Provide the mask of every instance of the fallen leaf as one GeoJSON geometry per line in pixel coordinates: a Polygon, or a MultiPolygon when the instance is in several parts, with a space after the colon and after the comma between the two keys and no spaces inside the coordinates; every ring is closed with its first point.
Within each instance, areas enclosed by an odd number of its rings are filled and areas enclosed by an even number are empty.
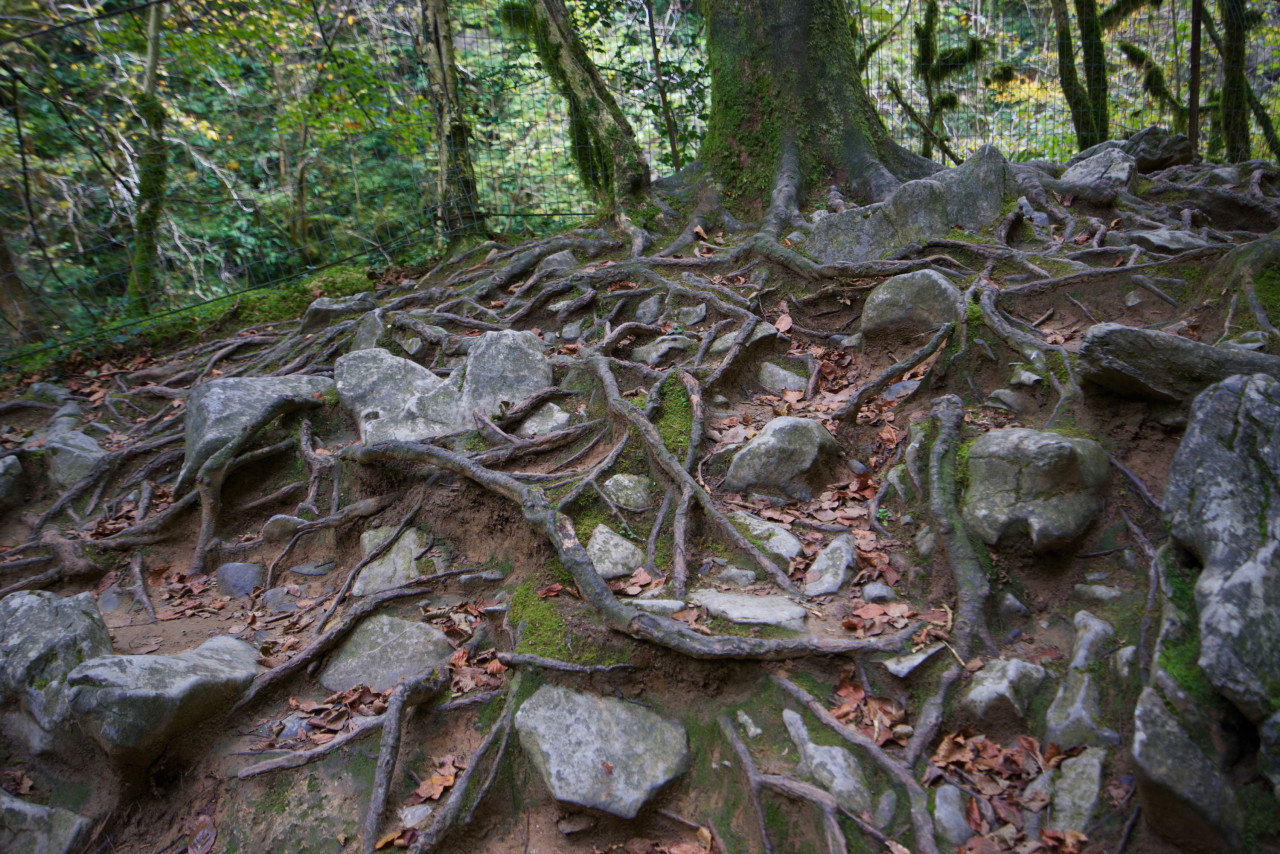
{"type": "Polygon", "coordinates": [[[212,849],[217,837],[217,832],[212,820],[208,815],[201,815],[197,820],[194,831],[191,835],[187,850],[189,854],[208,854],[212,849]]]}
{"type": "Polygon", "coordinates": [[[776,330],[780,333],[784,333],[793,327],[793,321],[790,315],[786,314],[782,314],[774,324],[776,330]]]}

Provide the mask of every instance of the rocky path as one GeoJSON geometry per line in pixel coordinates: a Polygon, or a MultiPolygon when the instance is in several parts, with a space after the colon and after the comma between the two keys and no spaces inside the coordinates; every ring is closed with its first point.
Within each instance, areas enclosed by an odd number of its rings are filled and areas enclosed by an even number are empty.
{"type": "MultiPolygon", "coordinates": [[[[1280,359],[1270,318],[1280,307],[1280,174],[1264,163],[1190,167],[1179,139],[1151,132],[1086,153],[1067,166],[1009,164],[994,149],[866,208],[832,195],[784,240],[707,222],[643,256],[608,230],[573,232],[511,248],[488,242],[425,271],[400,271],[357,298],[318,298],[300,320],[206,338],[142,364],[23,382],[0,408],[0,536],[0,850],[81,851],[624,851],[1208,851],[1263,850],[1280,830],[1273,787],[1280,764],[1278,614],[1280,359]]],[[[672,232],[692,190],[660,181],[654,197],[672,232]]]]}

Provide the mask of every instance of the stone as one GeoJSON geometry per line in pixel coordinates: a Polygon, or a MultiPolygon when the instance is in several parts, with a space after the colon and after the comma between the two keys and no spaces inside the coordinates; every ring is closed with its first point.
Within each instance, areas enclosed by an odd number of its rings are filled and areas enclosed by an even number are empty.
{"type": "Polygon", "coordinates": [[[641,706],[615,699],[590,696],[556,686],[544,685],[522,704],[514,719],[521,746],[553,796],[562,803],[597,810],[631,820],[662,787],[685,772],[689,763],[688,737],[683,727],[641,706]]]}
{"type": "Polygon", "coordinates": [[[723,592],[701,588],[689,596],[690,603],[706,608],[709,614],[740,624],[772,626],[790,631],[803,632],[805,628],[806,609],[781,595],[755,596],[747,594],[723,592]]]}
{"type": "Polygon", "coordinates": [[[1131,750],[1138,777],[1138,791],[1149,828],[1184,851],[1208,854],[1225,850],[1240,851],[1243,823],[1242,811],[1227,777],[1200,749],[1182,727],[1153,687],[1145,687],[1135,708],[1133,740],[1131,750]]]}
{"type": "Polygon", "coordinates": [[[549,274],[572,269],[578,266],[578,262],[572,251],[565,249],[547,256],[541,261],[536,269],[537,273],[544,277],[549,274]]]}
{"type": "Polygon", "coordinates": [[[645,611],[669,617],[678,612],[686,609],[686,603],[680,600],[668,599],[645,599],[637,598],[629,601],[633,606],[645,611]]]}
{"type": "Polygon", "coordinates": [[[803,377],[772,362],[763,362],[757,372],[757,379],[764,388],[770,391],[780,393],[786,391],[806,391],[808,384],[807,380],[803,377]]]}
{"type": "Polygon", "coordinates": [[[1107,753],[1100,748],[1090,747],[1078,756],[1064,761],[1061,765],[1055,782],[1049,828],[1056,830],[1072,830],[1083,833],[1090,827],[1098,805],[1102,782],[1103,762],[1107,753]]]}
{"type": "Polygon", "coordinates": [[[1075,633],[1072,656],[1069,665],[1070,669],[1080,671],[1086,670],[1096,663],[1104,650],[1109,646],[1114,634],[1114,628],[1111,624],[1087,611],[1083,610],[1076,613],[1073,618],[1075,633]]]}
{"type": "Polygon", "coordinates": [[[936,654],[945,648],[941,643],[935,643],[921,650],[911,653],[886,658],[877,662],[885,671],[894,676],[903,679],[936,654]]]}
{"type": "Polygon", "coordinates": [[[1033,409],[1035,403],[1026,394],[1010,389],[998,389],[991,392],[983,402],[985,406],[1002,409],[1019,416],[1025,415],[1033,409]]]}
{"type": "Polygon", "coordinates": [[[287,543],[301,528],[307,524],[306,520],[297,517],[284,514],[277,514],[269,518],[262,528],[261,535],[266,543],[287,543]]]}
{"type": "Polygon", "coordinates": [[[886,830],[893,821],[898,805],[898,799],[896,791],[892,789],[886,789],[877,801],[871,822],[877,829],[886,830]]]}
{"type": "Polygon", "coordinates": [[[654,482],[647,477],[621,473],[611,477],[602,484],[602,490],[609,499],[624,509],[636,512],[641,512],[649,509],[653,503],[652,491],[654,482]]]}
{"type": "MultiPolygon", "coordinates": [[[[783,342],[787,340],[773,325],[767,322],[761,321],[754,324],[743,345],[744,351],[764,341],[771,343],[783,342]]],[[[710,356],[722,356],[728,353],[738,333],[734,330],[720,335],[711,345],[708,352],[710,356]]]]}
{"type": "Polygon", "coordinates": [[[434,805],[426,803],[403,807],[398,811],[397,816],[404,827],[418,829],[424,827],[431,818],[434,812],[434,805]]]}
{"type": "Polygon", "coordinates": [[[753,584],[757,581],[757,576],[753,571],[733,566],[728,566],[717,575],[715,580],[721,585],[736,587],[744,587],[753,584]]]}
{"type": "Polygon", "coordinates": [[[358,324],[349,349],[350,352],[378,347],[382,338],[389,330],[384,318],[384,310],[376,309],[365,314],[358,324]]]}
{"type": "Polygon", "coordinates": [[[68,676],[70,709],[83,732],[97,742],[117,765],[144,769],[174,742],[206,721],[226,711],[243,695],[258,672],[257,651],[245,642],[224,635],[210,639],[195,650],[175,655],[108,655],[92,659],[76,667],[68,676]]]}
{"type": "Polygon", "coordinates": [[[1170,255],[1201,248],[1208,246],[1209,242],[1189,231],[1164,228],[1147,230],[1133,230],[1125,232],[1125,236],[1130,244],[1140,246],[1150,252],[1170,255]]]}
{"type": "Polygon", "coordinates": [[[608,580],[629,576],[645,564],[645,552],[601,522],[594,530],[586,548],[588,554],[601,577],[608,580]]]}
{"type": "Polygon", "coordinates": [[[1093,584],[1078,584],[1073,587],[1075,595],[1082,600],[1102,604],[1116,600],[1124,595],[1123,591],[1113,586],[1093,584]]]}
{"type": "MultiPolygon", "coordinates": [[[[364,567],[350,589],[353,596],[366,596],[403,585],[421,576],[415,559],[423,548],[421,537],[417,529],[411,527],[406,529],[393,546],[380,557],[364,567]]],[[[360,539],[362,557],[366,557],[390,538],[397,528],[383,527],[364,531],[360,539]]]]}
{"type": "Polygon", "coordinates": [[[866,584],[862,588],[862,596],[863,600],[869,603],[882,603],[895,601],[898,597],[893,588],[882,582],[877,581],[866,584]]]}
{"type": "Polygon", "coordinates": [[[858,816],[872,809],[872,799],[863,771],[858,762],[850,752],[842,747],[819,745],[814,743],[801,716],[791,709],[785,709],[782,714],[784,724],[800,755],[800,763],[802,775],[811,779],[832,795],[840,806],[858,816]]]}
{"type": "Polygon", "coordinates": [[[238,599],[252,595],[254,589],[263,585],[266,577],[265,567],[258,563],[233,562],[220,565],[215,573],[217,590],[220,594],[238,599]]]}
{"type": "Polygon", "coordinates": [[[297,596],[286,587],[274,587],[262,593],[261,604],[270,613],[282,613],[293,612],[297,610],[297,596]]]}
{"type": "Polygon", "coordinates": [[[1211,385],[1238,374],[1265,374],[1280,380],[1280,357],[1230,348],[1219,348],[1160,331],[1139,329],[1111,323],[1093,325],[1087,332],[1079,350],[1078,365],[1082,380],[1121,396],[1136,396],[1163,401],[1181,402],[1190,400],[1211,385]]]}
{"type": "Polygon", "coordinates": [[[11,594],[0,600],[0,709],[5,710],[0,720],[0,729],[36,754],[64,746],[79,745],[70,717],[67,683],[68,675],[82,662],[112,653],[112,643],[94,598],[89,592],[66,598],[47,591],[25,591],[11,594]]]}
{"type": "Polygon", "coordinates": [[[571,421],[571,416],[555,403],[546,403],[522,421],[515,433],[519,438],[530,439],[567,428],[571,421]]]}
{"type": "Polygon", "coordinates": [[[978,718],[987,721],[996,721],[1002,718],[1022,719],[1029,703],[1046,677],[1046,672],[1043,667],[1017,659],[987,661],[984,667],[974,674],[963,701],[964,708],[978,718]]]}
{"type": "Polygon", "coordinates": [[[1131,191],[1137,172],[1136,161],[1132,156],[1116,148],[1104,149],[1069,166],[1060,177],[1063,183],[1089,187],[1097,191],[1109,190],[1122,191],[1131,191]]]}
{"type": "Polygon", "coordinates": [[[867,298],[863,309],[861,330],[866,337],[879,333],[909,335],[929,331],[947,323],[960,320],[964,315],[965,309],[963,296],[958,289],[948,278],[933,270],[918,270],[889,278],[876,287],[867,298]]]}
{"type": "Polygon", "coordinates": [[[24,500],[24,476],[20,459],[16,455],[0,458],[0,513],[12,509],[23,506],[24,500]]]}
{"type": "Polygon", "coordinates": [[[1214,687],[1257,725],[1275,710],[1274,686],[1280,685],[1280,658],[1274,653],[1280,641],[1280,515],[1274,502],[1280,493],[1280,382],[1267,375],[1235,376],[1205,390],[1193,402],[1189,424],[1169,469],[1164,505],[1173,541],[1192,555],[1202,568],[1194,590],[1199,613],[1200,655],[1198,663],[1214,687]]]}
{"type": "Polygon", "coordinates": [[[364,684],[376,691],[383,691],[394,686],[400,679],[412,677],[438,664],[446,663],[454,651],[443,632],[425,623],[396,618],[383,614],[376,614],[363,620],[339,648],[319,675],[319,681],[328,691],[339,692],[364,684]]]}
{"type": "Polygon", "coordinates": [[[473,411],[478,409],[487,416],[498,415],[502,408],[519,402],[537,392],[554,385],[552,365],[543,353],[541,340],[531,332],[509,330],[487,332],[475,339],[468,352],[462,389],[461,412],[467,424],[471,423],[473,411]]]}
{"type": "Polygon", "coordinates": [[[1137,660],[1137,647],[1130,645],[1117,650],[1112,657],[1111,661],[1113,668],[1120,679],[1127,681],[1130,677],[1137,660]]]}
{"type": "Polygon", "coordinates": [[[352,296],[339,298],[320,297],[314,300],[306,309],[299,330],[302,333],[314,332],[331,324],[336,320],[354,314],[376,311],[377,307],[373,294],[369,292],[363,292],[352,296]]]}
{"type": "Polygon", "coordinates": [[[318,395],[331,394],[335,389],[334,381],[324,377],[292,375],[283,377],[225,378],[215,379],[197,386],[188,399],[185,426],[185,459],[174,494],[180,496],[193,481],[201,466],[257,419],[277,397],[288,396],[311,399],[318,395]]]}
{"type": "Polygon", "coordinates": [[[422,366],[379,347],[349,353],[336,360],[334,373],[337,392],[343,407],[353,415],[359,427],[362,443],[369,444],[385,441],[415,441],[436,436],[462,428],[466,423],[457,389],[422,366]]]}
{"type": "Polygon", "coordinates": [[[1074,670],[1069,670],[1047,713],[1045,742],[1058,744],[1064,751],[1081,745],[1114,746],[1119,744],[1119,735],[1102,725],[1099,695],[1091,673],[1074,670]]]}
{"type": "Polygon", "coordinates": [[[693,339],[683,335],[665,335],[658,338],[649,344],[633,348],[631,355],[633,360],[655,367],[668,353],[686,351],[694,348],[697,342],[693,339]]]}
{"type": "Polygon", "coordinates": [[[89,475],[95,466],[106,454],[97,441],[78,430],[57,429],[57,423],[45,440],[45,449],[49,464],[50,475],[55,484],[64,489],[70,487],[89,475]]]}
{"type": "Polygon", "coordinates": [[[747,738],[752,739],[759,737],[764,732],[752,720],[745,711],[740,709],[737,713],[736,718],[743,731],[747,738]]]}
{"type": "Polygon", "coordinates": [[[27,854],[78,854],[90,841],[93,825],[90,820],[67,810],[35,804],[11,795],[0,789],[0,851],[27,854]]]}
{"type": "Polygon", "coordinates": [[[1183,133],[1171,134],[1164,129],[1157,126],[1151,126],[1138,132],[1123,143],[1122,150],[1134,157],[1136,167],[1141,174],[1162,170],[1177,165],[1191,164],[1194,159],[1194,153],[1189,138],[1183,133]]]}
{"type": "Polygon", "coordinates": [[[1030,616],[1030,612],[1024,604],[1011,593],[1006,591],[1001,597],[998,604],[998,612],[1002,620],[1006,623],[1015,623],[1026,619],[1030,616]]]}
{"type": "Polygon", "coordinates": [[[27,390],[28,396],[34,401],[58,405],[63,405],[74,395],[67,389],[52,383],[42,382],[35,382],[27,390]]]}
{"type": "Polygon", "coordinates": [[[674,314],[676,322],[682,326],[692,326],[701,322],[705,319],[707,312],[707,308],[705,302],[694,306],[684,307],[676,309],[674,314]]]}
{"type": "Polygon", "coordinates": [[[1030,388],[1043,381],[1041,376],[1023,368],[1017,368],[1012,373],[1009,385],[1017,387],[1021,387],[1030,388]]]}
{"type": "Polygon", "coordinates": [[[855,562],[856,550],[853,538],[848,534],[838,536],[819,553],[806,573],[805,596],[815,596],[836,593],[849,578],[850,568],[855,562]]]}
{"type": "Polygon", "coordinates": [[[946,845],[954,847],[962,846],[974,835],[966,819],[966,797],[963,791],[954,785],[946,784],[938,788],[935,797],[934,822],[936,833],[946,845]]]}
{"type": "Polygon", "coordinates": [[[801,542],[784,527],[776,523],[766,521],[743,511],[734,511],[729,514],[732,519],[745,525],[752,536],[760,540],[764,550],[789,560],[800,555],[803,550],[801,542]]]}
{"type": "Polygon", "coordinates": [[[656,323],[661,314],[663,305],[662,296],[655,294],[641,302],[637,309],[636,316],[636,321],[643,324],[650,325],[656,323]]]}
{"type": "Polygon", "coordinates": [[[564,324],[561,330],[560,334],[563,339],[570,342],[575,341],[582,337],[583,333],[583,322],[579,320],[564,324]]]}
{"type": "Polygon", "coordinates": [[[970,482],[964,498],[963,517],[973,532],[989,546],[1028,539],[1033,552],[1043,552],[1063,548],[1078,540],[1104,506],[1102,494],[1109,478],[1109,463],[1105,450],[1092,440],[1019,428],[992,430],[976,440],[969,449],[970,482]]]}
{"type": "Polygon", "coordinates": [[[742,492],[752,488],[774,488],[797,500],[810,500],[815,482],[821,476],[824,468],[839,456],[840,450],[835,440],[823,425],[816,421],[800,417],[784,416],[772,420],[734,456],[727,473],[724,488],[731,492],[742,492]]]}

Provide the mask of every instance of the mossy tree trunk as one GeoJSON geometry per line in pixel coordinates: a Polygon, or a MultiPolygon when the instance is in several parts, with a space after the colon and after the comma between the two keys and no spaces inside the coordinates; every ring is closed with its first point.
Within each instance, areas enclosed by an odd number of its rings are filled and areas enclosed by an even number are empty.
{"type": "Polygon", "coordinates": [[[1081,52],[1087,84],[1081,84],[1076,66],[1074,42],[1066,0],[1050,0],[1055,25],[1060,84],[1069,107],[1076,132],[1078,149],[1084,150],[1107,139],[1109,125],[1105,52],[1102,40],[1102,27],[1095,0],[1074,0],[1082,43],[1081,52]]]}
{"type": "Polygon", "coordinates": [[[1219,5],[1223,34],[1220,50],[1222,57],[1224,74],[1220,105],[1223,138],[1226,146],[1226,156],[1229,161],[1240,162],[1249,159],[1251,155],[1249,117],[1248,81],[1245,72],[1247,39],[1245,13],[1245,0],[1219,0],[1219,5]]]}
{"type": "Polygon", "coordinates": [[[424,60],[428,70],[436,110],[439,156],[437,183],[438,219],[443,230],[450,236],[483,231],[483,218],[478,208],[475,172],[469,152],[470,127],[465,117],[458,89],[456,65],[447,0],[424,0],[421,7],[424,60]]]}
{"type": "Polygon", "coordinates": [[[904,179],[923,177],[941,167],[894,144],[861,82],[847,12],[842,0],[706,0],[708,64],[712,78],[712,106],[700,155],[734,200],[767,199],[774,214],[781,205],[793,208],[807,189],[833,184],[866,200],[881,200],[904,179]]]}
{"type": "Polygon", "coordinates": [[[0,230],[0,315],[4,322],[4,332],[21,343],[35,342],[43,339],[43,328],[33,302],[20,277],[16,262],[6,242],[4,233],[0,230]]]}
{"type": "Polygon", "coordinates": [[[129,312],[136,316],[145,315],[149,311],[157,280],[157,233],[162,219],[167,173],[167,150],[163,135],[166,111],[156,94],[160,44],[160,25],[164,7],[162,3],[150,7],[147,35],[147,59],[142,90],[134,103],[147,128],[138,165],[139,178],[134,229],[134,245],[128,293],[129,312]]]}

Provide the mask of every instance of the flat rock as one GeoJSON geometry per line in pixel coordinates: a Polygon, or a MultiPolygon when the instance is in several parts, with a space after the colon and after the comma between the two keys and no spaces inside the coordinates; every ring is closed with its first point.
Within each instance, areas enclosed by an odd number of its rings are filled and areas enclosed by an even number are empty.
{"type": "Polygon", "coordinates": [[[715,577],[715,581],[720,584],[733,587],[744,587],[753,584],[758,580],[756,574],[752,571],[730,565],[721,570],[715,577]]]}
{"type": "Polygon", "coordinates": [[[869,603],[882,603],[894,601],[898,598],[897,594],[892,587],[882,582],[877,581],[866,584],[862,587],[862,595],[863,600],[869,603]]]}
{"type": "Polygon", "coordinates": [[[112,643],[94,598],[89,592],[66,598],[46,591],[24,591],[11,594],[0,601],[0,708],[6,711],[0,719],[0,729],[34,753],[79,744],[70,716],[67,683],[68,675],[82,662],[112,653],[112,643]]]}
{"type": "Polygon", "coordinates": [[[641,302],[636,311],[636,321],[643,324],[652,325],[658,320],[662,312],[663,302],[660,295],[654,294],[641,302]]]}
{"type": "Polygon", "coordinates": [[[1071,830],[1083,833],[1091,826],[1101,792],[1103,767],[1106,751],[1092,746],[1079,755],[1062,762],[1055,782],[1049,828],[1056,830],[1071,830]]]}
{"type": "Polygon", "coordinates": [[[233,562],[220,565],[215,573],[217,589],[220,594],[237,599],[251,595],[255,588],[262,586],[265,582],[266,574],[265,568],[262,564],[256,563],[233,562]]]}
{"type": "Polygon", "coordinates": [[[1151,252],[1171,255],[1208,246],[1209,242],[1189,231],[1164,228],[1145,230],[1134,230],[1125,232],[1125,236],[1130,244],[1139,246],[1151,252]]]}
{"type": "Polygon", "coordinates": [[[120,766],[146,767],[174,741],[209,719],[229,709],[247,689],[259,670],[256,649],[243,641],[220,635],[209,640],[193,651],[174,655],[109,655],[91,659],[72,670],[67,679],[70,707],[78,725],[120,766]]]}
{"type": "Polygon", "coordinates": [[[636,512],[641,512],[650,508],[653,503],[653,481],[647,477],[623,473],[619,473],[611,477],[602,484],[601,489],[609,499],[624,509],[636,512]]]}
{"type": "Polygon", "coordinates": [[[1106,148],[1071,165],[1064,172],[1060,179],[1066,183],[1102,189],[1131,190],[1137,171],[1136,159],[1118,148],[1106,148]]]}
{"type": "Polygon", "coordinates": [[[956,847],[962,846],[973,836],[973,832],[966,819],[966,794],[954,785],[946,784],[938,788],[935,797],[934,821],[936,833],[946,845],[956,847]]]}
{"type": "Polygon", "coordinates": [[[185,457],[175,495],[180,495],[193,480],[201,465],[232,440],[251,423],[257,419],[276,398],[287,395],[308,398],[333,392],[335,388],[334,381],[324,377],[294,375],[282,377],[220,378],[198,385],[188,398],[185,426],[185,457]]]}
{"type": "Polygon", "coordinates": [[[800,755],[802,775],[811,779],[834,796],[838,804],[856,815],[871,811],[872,797],[862,769],[856,758],[847,750],[838,746],[819,745],[814,743],[801,716],[791,709],[784,709],[783,720],[788,732],[800,755]]]}
{"type": "Polygon", "coordinates": [[[987,432],[975,441],[969,450],[969,486],[965,494],[963,513],[965,522],[989,547],[1019,539],[1028,540],[1033,551],[1042,552],[1061,548],[1077,541],[1103,507],[1102,493],[1109,477],[1109,462],[1105,451],[1095,441],[1020,428],[1008,428],[987,432]]]}
{"type": "Polygon", "coordinates": [[[88,819],[67,810],[35,804],[13,796],[0,789],[0,850],[17,854],[78,854],[88,843],[94,825],[88,819]]]}
{"type": "Polygon", "coordinates": [[[604,524],[598,524],[585,548],[598,573],[606,580],[629,576],[645,564],[645,552],[604,524]]]}
{"type": "Polygon", "coordinates": [[[768,390],[779,393],[786,391],[806,391],[808,384],[807,380],[803,377],[772,362],[763,362],[757,372],[757,378],[761,385],[768,390]]]}
{"type": "Polygon", "coordinates": [[[984,667],[974,674],[963,701],[964,708],[979,719],[991,721],[1006,717],[1021,719],[1025,713],[1028,705],[1047,675],[1043,667],[1018,659],[987,661],[984,667]]]}
{"type": "Polygon", "coordinates": [[[468,352],[461,394],[461,413],[467,424],[471,423],[473,410],[478,410],[489,417],[498,414],[503,407],[518,403],[536,392],[554,385],[552,365],[543,353],[543,342],[531,332],[508,330],[487,332],[475,339],[468,352]]]}
{"type": "MultiPolygon", "coordinates": [[[[754,347],[761,342],[768,342],[772,344],[783,342],[787,339],[771,324],[760,320],[754,324],[743,344],[743,351],[754,347]]],[[[720,335],[711,345],[708,352],[710,356],[722,356],[728,353],[738,333],[734,330],[720,335]]]]}
{"type": "Polygon", "coordinates": [[[863,309],[861,329],[866,338],[879,333],[914,334],[930,330],[963,317],[965,310],[963,296],[958,289],[948,278],[933,270],[919,270],[891,277],[876,287],[867,298],[863,309]]]}
{"type": "Polygon", "coordinates": [[[306,524],[306,520],[301,518],[284,514],[276,514],[269,518],[262,528],[261,535],[264,541],[270,543],[286,543],[306,524]]]}
{"type": "Polygon", "coordinates": [[[754,488],[775,488],[798,500],[807,500],[812,496],[814,481],[822,477],[824,465],[832,464],[839,454],[839,446],[824,426],[815,420],[790,416],[783,416],[772,420],[735,455],[729,467],[724,488],[731,492],[741,492],[754,488]]]}
{"type": "Polygon", "coordinates": [[[851,567],[855,561],[856,552],[855,543],[852,537],[846,534],[837,537],[821,551],[814,560],[806,574],[805,595],[814,596],[836,593],[848,579],[851,567]]]}
{"type": "MultiPolygon", "coordinates": [[[[406,529],[394,545],[380,557],[364,567],[351,588],[351,595],[364,596],[401,586],[421,576],[415,559],[422,550],[421,534],[414,527],[406,529]]],[[[362,556],[366,557],[390,538],[397,531],[393,526],[366,530],[360,538],[362,556]]]]}
{"type": "Polygon", "coordinates": [[[633,348],[631,355],[633,360],[655,367],[669,352],[683,352],[694,348],[697,343],[694,339],[683,335],[665,335],[648,344],[633,348]]]}
{"type": "Polygon", "coordinates": [[[521,438],[530,439],[563,429],[569,426],[571,421],[571,416],[555,403],[546,403],[523,420],[515,432],[521,438]]]}
{"type": "Polygon", "coordinates": [[[373,294],[369,291],[347,297],[337,298],[320,297],[314,300],[306,309],[300,327],[302,333],[314,332],[346,316],[374,311],[377,307],[373,294]]]}
{"type": "Polygon", "coordinates": [[[710,614],[739,624],[772,626],[801,633],[805,630],[805,618],[808,612],[801,606],[783,596],[755,596],[747,594],[722,592],[708,589],[700,589],[692,593],[689,598],[691,603],[705,607],[710,614]]]}
{"type": "Polygon", "coordinates": [[[905,678],[925,662],[945,648],[942,644],[936,643],[918,651],[901,655],[888,657],[877,662],[885,671],[898,678],[905,678]]]}
{"type": "Polygon", "coordinates": [[[764,520],[743,511],[731,511],[730,517],[746,526],[750,534],[760,540],[763,549],[787,560],[799,556],[803,551],[801,541],[779,524],[764,520]]]}
{"type": "Polygon", "coordinates": [[[361,441],[368,444],[384,441],[415,441],[451,432],[465,425],[458,390],[422,366],[380,348],[370,348],[349,353],[336,360],[334,373],[338,395],[343,407],[353,414],[360,430],[361,441]]]}
{"type": "Polygon", "coordinates": [[[345,691],[363,683],[375,691],[383,691],[394,686],[400,679],[414,676],[433,666],[447,662],[454,651],[443,632],[428,624],[377,614],[362,621],[342,645],[319,675],[319,681],[329,692],[345,691]]]}
{"type": "Polygon", "coordinates": [[[1093,325],[1087,332],[1080,347],[1078,365],[1083,380],[1118,395],[1135,396],[1164,401],[1181,402],[1191,399],[1212,384],[1240,374],[1267,374],[1280,380],[1280,357],[1232,348],[1219,348],[1159,331],[1139,329],[1111,323],[1093,325]]]}
{"type": "Polygon", "coordinates": [[[592,696],[545,684],[522,704],[513,721],[522,747],[553,796],[562,803],[598,810],[629,820],[663,787],[686,771],[689,761],[688,737],[683,727],[641,706],[615,699],[592,696]]]}

